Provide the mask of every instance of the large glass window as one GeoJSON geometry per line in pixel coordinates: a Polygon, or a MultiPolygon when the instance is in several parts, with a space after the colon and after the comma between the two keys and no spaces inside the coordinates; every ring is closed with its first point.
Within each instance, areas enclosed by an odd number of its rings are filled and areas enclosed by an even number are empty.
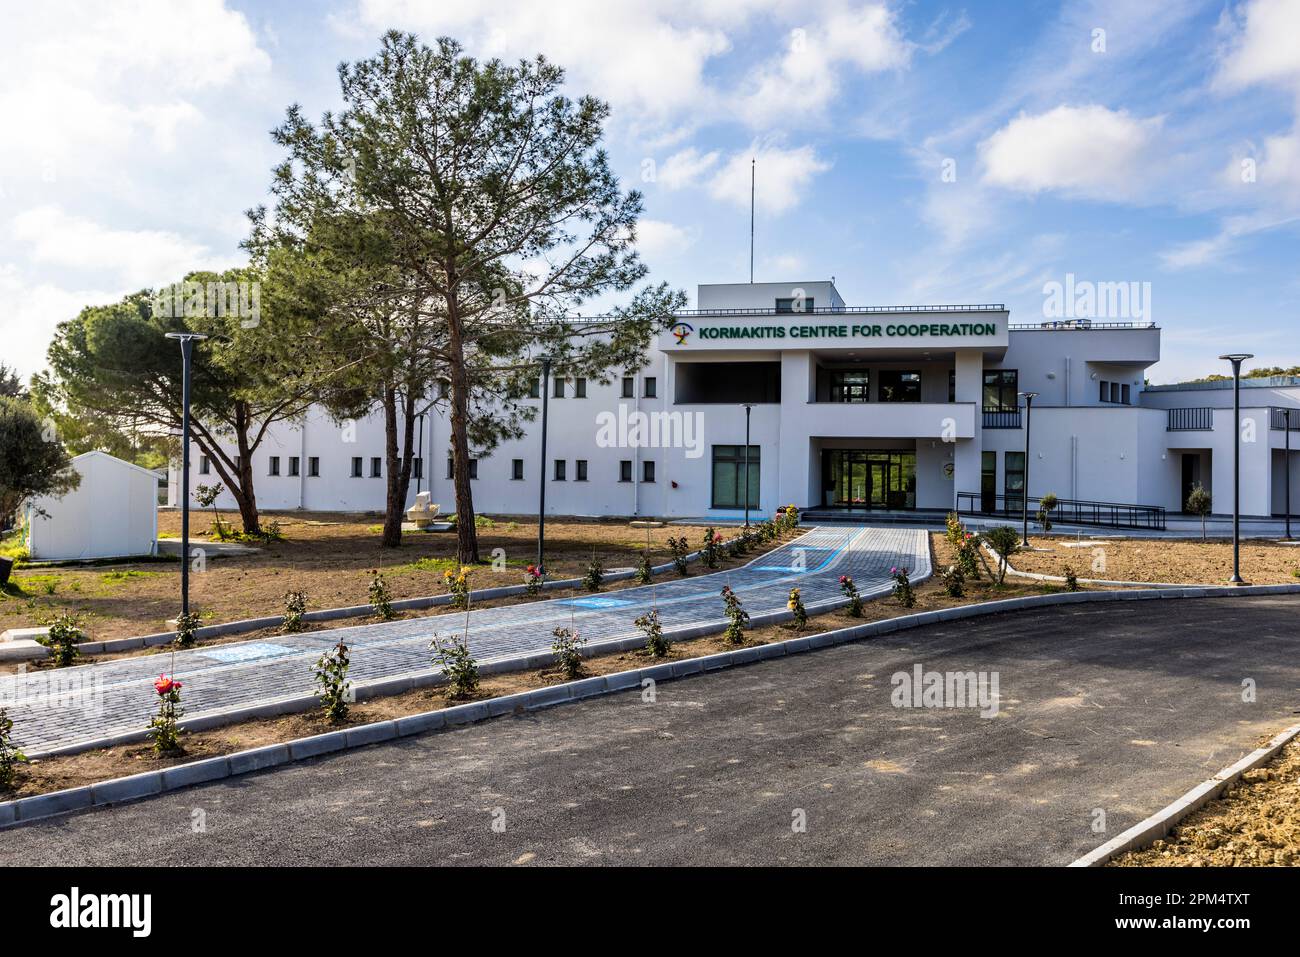
{"type": "Polygon", "coordinates": [[[825,451],[823,459],[823,482],[828,494],[827,504],[844,507],[891,509],[910,509],[915,507],[916,477],[916,456],[914,452],[834,449],[825,451]]]}
{"type": "Polygon", "coordinates": [[[982,451],[981,456],[981,511],[990,512],[996,510],[996,451],[982,451]]]}
{"type": "Polygon", "coordinates": [[[883,402],[921,402],[921,372],[914,371],[882,370],[879,375],[880,386],[879,391],[879,400],[883,402]]]}
{"type": "Polygon", "coordinates": [[[1018,407],[1018,370],[990,370],[983,373],[983,411],[994,412],[1016,411],[1018,407]]]}
{"type": "Polygon", "coordinates": [[[830,375],[830,401],[835,402],[856,403],[869,401],[869,373],[865,370],[831,370],[830,375]]]}
{"type": "MultiPolygon", "coordinates": [[[[746,447],[742,445],[714,445],[712,449],[712,508],[742,509],[746,506],[745,477],[746,447]]],[[[750,445],[748,449],[749,474],[748,489],[748,501],[750,509],[758,509],[760,500],[760,446],[750,445]]]]}
{"type": "Polygon", "coordinates": [[[1005,505],[1008,510],[1017,511],[1021,509],[1023,504],[1022,499],[1025,493],[1025,453],[1021,451],[1006,451],[1004,462],[1004,483],[1005,505]]]}

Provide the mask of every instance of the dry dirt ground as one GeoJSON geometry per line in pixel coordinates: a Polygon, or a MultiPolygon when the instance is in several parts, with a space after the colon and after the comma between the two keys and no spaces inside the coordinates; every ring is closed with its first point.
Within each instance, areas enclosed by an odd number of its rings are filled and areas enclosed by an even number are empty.
{"type": "MultiPolygon", "coordinates": [[[[1048,551],[1019,552],[1010,559],[1016,570],[1062,576],[1070,565],[1078,577],[1119,581],[1140,581],[1194,584],[1215,584],[1227,582],[1232,570],[1231,541],[1213,540],[1203,543],[1198,540],[1143,539],[1083,540],[1096,542],[1091,547],[1065,547],[1080,540],[1074,537],[1030,537],[1031,546],[1048,551]]],[[[1289,546],[1263,540],[1244,540],[1240,546],[1242,577],[1252,584],[1300,583],[1300,546],[1289,546]]]]}
{"type": "MultiPolygon", "coordinates": [[[[184,757],[160,759],[147,744],[124,746],[44,759],[19,766],[17,785],[12,792],[0,792],[0,797],[11,798],[70,788],[140,772],[321,733],[334,728],[317,712],[248,721],[187,735],[183,737],[184,757]]],[[[937,576],[914,587],[916,603],[907,609],[891,596],[865,602],[862,617],[854,619],[844,609],[812,618],[802,634],[811,634],[922,611],[972,603],[1057,591],[1056,586],[1033,583],[1010,583],[998,587],[985,576],[969,585],[963,598],[949,597],[937,576]]],[[[358,724],[407,716],[463,702],[449,700],[444,689],[434,687],[373,699],[352,706],[348,724],[358,724]]],[[[556,669],[485,676],[472,700],[481,700],[546,686],[566,679],[556,669]]],[[[584,663],[584,676],[603,675],[641,667],[653,661],[644,652],[632,651],[590,657],[584,663]]],[[[719,635],[672,644],[667,660],[702,656],[736,648],[719,635]]],[[[764,644],[796,637],[798,633],[792,624],[747,630],[744,645],[764,644]]],[[[935,533],[931,539],[936,570],[953,562],[955,557],[943,536],[935,533]]],[[[150,715],[141,713],[142,727],[150,715]]]]}
{"type": "MultiPolygon", "coordinates": [[[[400,549],[379,547],[380,515],[295,512],[266,512],[262,522],[278,521],[285,540],[259,547],[258,554],[209,559],[206,570],[190,575],[191,604],[209,624],[283,613],[285,592],[305,591],[310,609],[368,604],[369,569],[382,569],[394,599],[443,594],[443,572],[454,568],[455,533],[405,533],[400,549]]],[[[64,609],[78,616],[90,641],[127,637],[166,631],[165,622],[179,611],[179,564],[176,560],[80,566],[35,566],[16,569],[0,599],[0,630],[44,624],[64,609]]],[[[646,530],[630,528],[626,522],[558,520],[546,522],[547,566],[550,577],[581,577],[595,554],[607,570],[635,566],[646,543],[646,530]]],[[[473,588],[522,583],[526,566],[536,559],[537,525],[505,519],[479,529],[480,556],[489,563],[495,549],[502,549],[507,567],[498,573],[488,564],[474,568],[473,588]]],[[[672,560],[667,538],[685,536],[693,551],[701,545],[704,527],[667,525],[650,531],[650,559],[656,565],[672,560]]],[[[159,513],[159,535],[179,537],[180,515],[171,511],[159,513]]],[[[191,521],[192,531],[209,529],[207,516],[191,521]]]]}
{"type": "Polygon", "coordinates": [[[1239,784],[1186,819],[1167,838],[1157,841],[1149,848],[1124,855],[1112,862],[1113,866],[1135,867],[1140,866],[1300,866],[1300,745],[1293,739],[1270,764],[1245,773],[1239,784]]]}

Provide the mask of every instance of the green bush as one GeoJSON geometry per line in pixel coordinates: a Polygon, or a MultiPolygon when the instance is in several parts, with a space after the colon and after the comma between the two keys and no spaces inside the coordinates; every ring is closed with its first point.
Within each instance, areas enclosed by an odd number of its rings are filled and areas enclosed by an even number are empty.
{"type": "Polygon", "coordinates": [[[350,685],[347,676],[350,665],[349,650],[346,644],[340,640],[334,647],[323,653],[316,663],[314,670],[314,679],[321,689],[319,697],[321,706],[327,721],[331,723],[339,723],[346,720],[349,711],[350,685]]]}
{"type": "Polygon", "coordinates": [[[1011,526],[998,526],[984,532],[984,538],[997,555],[999,559],[998,563],[997,584],[1001,585],[1004,581],[1009,563],[1009,558],[1021,548],[1021,540],[1020,533],[1011,526]]]}
{"type": "Polygon", "coordinates": [[[659,615],[657,610],[652,610],[636,618],[634,623],[643,633],[646,637],[645,651],[652,657],[665,657],[669,652],[671,642],[665,637],[659,615]]]}
{"type": "Polygon", "coordinates": [[[433,651],[433,664],[442,671],[448,682],[448,698],[453,699],[462,699],[472,696],[478,689],[480,679],[476,661],[472,655],[464,637],[454,637],[444,642],[435,634],[430,646],[433,651]]]}
{"type": "Polygon", "coordinates": [[[301,591],[291,591],[284,594],[285,608],[282,626],[282,630],[288,633],[302,632],[305,623],[304,619],[307,601],[305,593],[301,591]]]}
{"type": "Polygon", "coordinates": [[[86,636],[79,626],[79,620],[65,611],[55,617],[49,627],[49,633],[39,641],[48,647],[55,667],[69,667],[80,654],[77,645],[85,640],[86,636]]]}
{"type": "Polygon", "coordinates": [[[557,627],[552,632],[554,639],[551,649],[555,655],[557,664],[567,679],[573,680],[582,676],[583,669],[581,649],[586,643],[586,639],[580,637],[576,631],[562,627],[557,627]]]}

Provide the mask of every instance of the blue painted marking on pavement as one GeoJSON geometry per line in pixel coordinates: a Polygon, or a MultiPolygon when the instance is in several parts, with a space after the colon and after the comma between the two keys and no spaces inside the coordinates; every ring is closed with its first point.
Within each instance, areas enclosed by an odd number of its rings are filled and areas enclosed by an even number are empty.
{"type": "Polygon", "coordinates": [[[297,653],[301,650],[264,642],[251,642],[199,651],[198,656],[227,663],[241,662],[288,655],[297,653]]]}

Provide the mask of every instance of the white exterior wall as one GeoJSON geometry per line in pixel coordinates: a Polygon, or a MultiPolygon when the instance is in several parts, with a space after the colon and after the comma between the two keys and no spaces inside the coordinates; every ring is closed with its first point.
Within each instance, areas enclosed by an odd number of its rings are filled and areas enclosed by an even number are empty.
{"type": "Polygon", "coordinates": [[[69,560],[151,555],[155,553],[157,534],[157,476],[152,472],[96,450],[73,457],[73,466],[81,477],[81,485],[61,498],[41,497],[27,509],[28,547],[31,558],[42,560],[69,560]]]}

